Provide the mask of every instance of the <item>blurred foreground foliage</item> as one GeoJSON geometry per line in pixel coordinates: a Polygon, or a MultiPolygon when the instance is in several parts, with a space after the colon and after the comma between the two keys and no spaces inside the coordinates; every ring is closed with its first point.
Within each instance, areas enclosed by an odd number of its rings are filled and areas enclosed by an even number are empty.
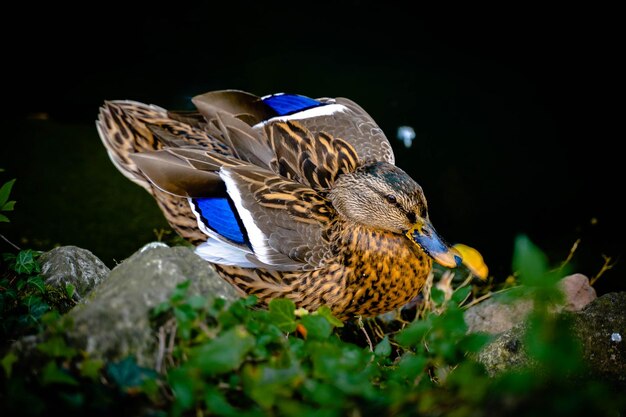
{"type": "MultiPolygon", "coordinates": [[[[535,307],[529,319],[526,344],[533,366],[490,377],[475,356],[492,338],[487,334],[468,334],[463,314],[471,299],[478,300],[490,290],[472,285],[468,279],[457,285],[427,285],[422,303],[413,310],[413,317],[400,316],[342,323],[326,307],[314,312],[299,311],[290,300],[274,299],[267,310],[258,308],[254,296],[232,303],[187,295],[187,284],[180,285],[168,301],[153,311],[153,325],[160,345],[155,369],[140,367],[132,356],[116,362],[95,359],[72,346],[64,336],[72,324],[63,314],[72,305],[54,302],[38,271],[37,254],[28,250],[4,256],[0,286],[0,305],[3,339],[1,356],[0,409],[3,415],[41,415],[58,412],[67,415],[197,416],[531,416],[623,416],[626,409],[626,397],[605,382],[590,378],[566,316],[552,314],[550,308],[562,296],[556,285],[566,271],[551,268],[544,254],[523,235],[516,240],[513,266],[517,283],[496,296],[533,299],[535,307]],[[36,342],[37,355],[19,359],[10,349],[11,343],[22,336],[46,333],[45,339],[36,342]]],[[[71,288],[67,289],[66,300],[71,300],[71,288]]]]}

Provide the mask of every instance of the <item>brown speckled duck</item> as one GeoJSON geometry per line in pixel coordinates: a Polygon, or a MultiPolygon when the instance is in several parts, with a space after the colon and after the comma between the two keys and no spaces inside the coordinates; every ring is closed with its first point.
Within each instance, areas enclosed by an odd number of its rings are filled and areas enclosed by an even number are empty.
{"type": "Polygon", "coordinates": [[[107,101],[100,110],[97,129],[112,161],[123,174],[153,195],[174,230],[196,246],[196,254],[213,264],[221,276],[245,294],[255,294],[263,304],[274,298],[290,298],[298,306],[312,311],[326,304],[337,317],[345,320],[356,316],[371,317],[399,308],[417,296],[431,270],[433,259],[445,267],[455,267],[461,263],[460,254],[441,239],[430,222],[423,190],[406,172],[394,165],[393,151],[383,132],[360,106],[346,98],[313,98],[292,94],[275,94],[262,97],[238,90],[208,92],[192,99],[197,111],[177,112],[132,101],[107,101]]]}

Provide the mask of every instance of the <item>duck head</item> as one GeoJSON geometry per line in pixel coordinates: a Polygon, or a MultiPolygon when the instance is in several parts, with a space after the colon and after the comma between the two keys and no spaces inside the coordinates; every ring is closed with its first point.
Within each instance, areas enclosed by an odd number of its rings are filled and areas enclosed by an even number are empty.
{"type": "Polygon", "coordinates": [[[329,193],[329,197],[336,210],[345,218],[364,225],[404,235],[442,266],[452,268],[458,266],[462,261],[460,253],[445,242],[436,231],[429,219],[426,199],[422,189],[406,172],[392,164],[385,162],[373,162],[362,166],[355,171],[339,176],[329,193]]]}

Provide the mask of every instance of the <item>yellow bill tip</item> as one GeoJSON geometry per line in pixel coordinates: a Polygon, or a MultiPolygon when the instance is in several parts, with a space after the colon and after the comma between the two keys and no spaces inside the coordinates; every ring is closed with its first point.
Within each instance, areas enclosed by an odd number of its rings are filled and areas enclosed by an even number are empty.
{"type": "Polygon", "coordinates": [[[452,246],[461,254],[462,258],[462,262],[465,267],[469,269],[471,273],[477,277],[482,280],[486,280],[488,276],[488,268],[482,256],[479,251],[467,245],[460,243],[458,243],[452,246]]]}

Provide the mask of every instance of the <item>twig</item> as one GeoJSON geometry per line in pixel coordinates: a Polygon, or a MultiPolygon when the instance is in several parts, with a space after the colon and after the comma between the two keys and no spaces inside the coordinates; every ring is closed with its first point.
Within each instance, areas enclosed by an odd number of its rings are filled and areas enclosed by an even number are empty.
{"type": "Polygon", "coordinates": [[[590,281],[590,285],[593,286],[596,281],[607,271],[611,269],[616,265],[617,261],[611,264],[612,258],[605,255],[601,255],[604,259],[604,263],[601,268],[599,272],[593,277],[592,277],[590,281]]]}
{"type": "Polygon", "coordinates": [[[166,338],[164,326],[160,326],[158,334],[158,349],[155,369],[157,373],[161,373],[161,366],[163,362],[164,355],[165,349],[165,338],[166,338]]]}
{"type": "Polygon", "coordinates": [[[558,268],[559,271],[563,269],[572,259],[581,241],[581,240],[582,239],[578,238],[571,247],[567,257],[566,258],[561,264],[558,268]]]}
{"type": "Polygon", "coordinates": [[[501,293],[510,290],[510,288],[506,288],[493,292],[491,291],[486,294],[475,299],[466,305],[465,305],[461,307],[466,309],[483,301],[493,296],[493,295],[501,293]]]}
{"type": "Polygon", "coordinates": [[[358,316],[358,320],[357,322],[358,326],[365,335],[367,341],[371,352],[375,351],[371,340],[365,328],[362,317],[360,316],[358,316]]]}
{"type": "Polygon", "coordinates": [[[21,250],[21,248],[14,244],[5,237],[4,235],[0,234],[0,236],[3,240],[9,244],[14,248],[19,251],[21,250]]]}

